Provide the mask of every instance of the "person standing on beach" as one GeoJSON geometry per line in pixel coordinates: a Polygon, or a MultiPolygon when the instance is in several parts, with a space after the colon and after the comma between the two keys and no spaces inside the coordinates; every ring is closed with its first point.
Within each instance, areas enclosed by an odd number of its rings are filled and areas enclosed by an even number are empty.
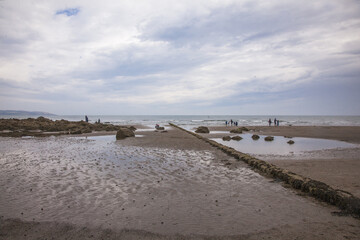
{"type": "Polygon", "coordinates": [[[85,117],[85,121],[88,122],[88,118],[86,114],[85,117]]]}
{"type": "Polygon", "coordinates": [[[228,124],[228,121],[226,119],[225,123],[227,127],[228,124]]]}
{"type": "Polygon", "coordinates": [[[270,127],[272,122],[271,119],[270,117],[268,121],[269,125],[270,127]]]}
{"type": "Polygon", "coordinates": [[[274,118],[274,126],[277,126],[277,120],[278,119],[274,118]]]}

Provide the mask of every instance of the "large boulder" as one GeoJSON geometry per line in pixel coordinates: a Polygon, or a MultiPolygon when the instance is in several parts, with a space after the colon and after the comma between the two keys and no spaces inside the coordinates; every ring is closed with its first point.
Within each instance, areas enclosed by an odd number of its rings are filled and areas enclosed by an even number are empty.
{"type": "Polygon", "coordinates": [[[125,139],[127,137],[135,137],[135,135],[133,131],[128,128],[121,128],[117,131],[116,138],[118,140],[125,139]]]}
{"type": "Polygon", "coordinates": [[[201,126],[197,128],[195,132],[198,133],[209,133],[210,132],[208,128],[204,126],[201,126]]]}

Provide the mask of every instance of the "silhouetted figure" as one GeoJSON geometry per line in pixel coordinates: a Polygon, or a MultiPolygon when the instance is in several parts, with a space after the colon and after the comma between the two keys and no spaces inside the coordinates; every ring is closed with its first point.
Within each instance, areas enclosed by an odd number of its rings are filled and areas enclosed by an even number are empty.
{"type": "Polygon", "coordinates": [[[277,119],[275,117],[274,122],[274,126],[277,126],[277,119]]]}
{"type": "Polygon", "coordinates": [[[88,118],[86,114],[85,117],[85,121],[88,122],[88,118]]]}
{"type": "Polygon", "coordinates": [[[100,124],[100,119],[98,119],[98,123],[100,124]]]}
{"type": "Polygon", "coordinates": [[[272,122],[271,119],[270,117],[268,121],[269,125],[270,127],[272,122]]]}
{"type": "Polygon", "coordinates": [[[227,127],[228,124],[228,121],[226,119],[225,123],[227,127]]]}

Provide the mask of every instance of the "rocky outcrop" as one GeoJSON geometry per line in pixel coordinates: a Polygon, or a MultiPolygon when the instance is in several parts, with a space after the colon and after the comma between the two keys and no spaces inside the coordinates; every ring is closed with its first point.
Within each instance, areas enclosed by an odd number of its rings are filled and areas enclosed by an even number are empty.
{"type": "Polygon", "coordinates": [[[195,132],[198,133],[209,133],[210,132],[208,128],[204,126],[201,126],[197,128],[195,132]]]}
{"type": "Polygon", "coordinates": [[[287,143],[291,145],[295,143],[293,140],[289,140],[287,143]]]}
{"type": "Polygon", "coordinates": [[[39,118],[17,119],[0,119],[0,136],[18,137],[25,136],[50,136],[48,135],[75,134],[90,133],[93,131],[115,131],[119,130],[122,126],[118,126],[110,124],[96,123],[94,124],[83,121],[76,121],[58,120],[54,121],[43,117],[37,117],[39,118]]]}
{"type": "Polygon", "coordinates": [[[235,136],[231,138],[232,140],[239,141],[243,139],[241,136],[235,136]]]}
{"type": "Polygon", "coordinates": [[[116,138],[117,140],[121,140],[126,138],[129,137],[135,137],[135,135],[133,131],[131,129],[127,128],[121,128],[117,131],[116,138]]]}
{"type": "Polygon", "coordinates": [[[273,141],[274,139],[274,137],[272,136],[268,136],[263,139],[266,141],[273,141]]]}
{"type": "Polygon", "coordinates": [[[258,140],[260,138],[259,135],[254,134],[253,136],[252,134],[252,139],[254,140],[258,140]]]}

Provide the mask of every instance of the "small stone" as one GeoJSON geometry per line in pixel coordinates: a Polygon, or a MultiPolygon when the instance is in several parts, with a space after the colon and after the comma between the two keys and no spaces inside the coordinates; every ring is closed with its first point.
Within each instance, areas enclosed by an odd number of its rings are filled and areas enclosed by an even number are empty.
{"type": "Polygon", "coordinates": [[[254,134],[253,136],[252,134],[252,139],[254,140],[258,140],[260,138],[259,135],[254,134]]]}
{"type": "Polygon", "coordinates": [[[221,139],[224,141],[230,141],[231,139],[231,137],[229,136],[225,136],[221,139]]]}
{"type": "Polygon", "coordinates": [[[293,140],[289,140],[287,143],[291,145],[295,143],[293,140]]]}
{"type": "Polygon", "coordinates": [[[266,141],[273,141],[274,139],[274,137],[272,136],[268,136],[263,139],[266,141]]]}
{"type": "Polygon", "coordinates": [[[243,139],[241,136],[235,136],[231,138],[232,140],[239,141],[243,139]]]}

